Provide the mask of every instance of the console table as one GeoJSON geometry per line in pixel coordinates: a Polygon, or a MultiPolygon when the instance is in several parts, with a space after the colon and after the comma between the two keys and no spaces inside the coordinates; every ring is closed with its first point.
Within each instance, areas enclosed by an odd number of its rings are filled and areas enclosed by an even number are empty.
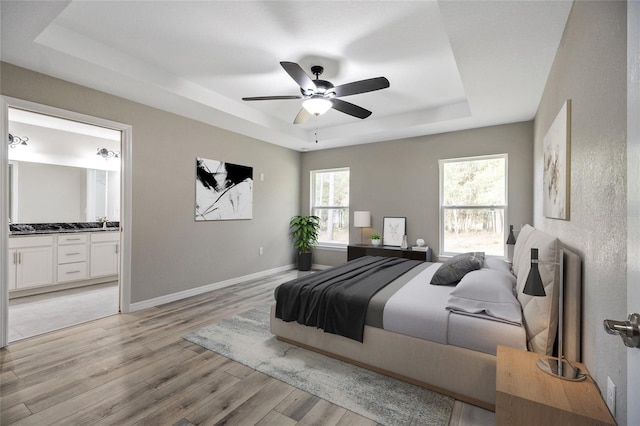
{"type": "Polygon", "coordinates": [[[422,251],[407,249],[401,249],[400,247],[392,246],[377,246],[357,244],[348,246],[348,261],[365,256],[397,257],[432,262],[432,251],[429,247],[428,251],[422,251]]]}

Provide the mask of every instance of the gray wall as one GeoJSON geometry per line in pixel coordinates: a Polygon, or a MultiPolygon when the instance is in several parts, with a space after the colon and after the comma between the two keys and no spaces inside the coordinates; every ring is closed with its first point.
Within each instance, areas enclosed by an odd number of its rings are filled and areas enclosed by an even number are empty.
{"type": "Polygon", "coordinates": [[[626,28],[626,3],[617,2],[575,2],[571,13],[539,107],[535,122],[535,160],[534,181],[535,185],[534,218],[535,226],[559,237],[562,241],[580,252],[583,258],[584,289],[583,316],[583,360],[603,391],[605,391],[607,375],[617,384],[617,419],[620,424],[626,424],[626,351],[619,338],[607,335],[601,324],[605,318],[626,319],[626,28]],[[571,209],[569,221],[546,219],[542,213],[543,138],[565,99],[572,99],[571,186],[571,209]]]}
{"type": "Polygon", "coordinates": [[[133,129],[132,156],[132,266],[131,299],[133,303],[291,264],[292,258],[288,233],[289,218],[298,213],[300,188],[300,154],[296,152],[204,124],[196,121],[44,75],[2,63],[0,84],[1,94],[131,125],[133,129]],[[197,156],[226,161],[254,167],[254,176],[264,173],[265,181],[255,181],[253,220],[204,222],[194,222],[195,160],[197,156]],[[264,256],[258,256],[258,246],[264,247],[264,256]]]}
{"type": "MultiPolygon", "coordinates": [[[[365,239],[373,230],[382,233],[383,216],[407,217],[407,234],[409,242],[413,244],[417,238],[423,238],[435,253],[439,253],[439,159],[507,153],[509,157],[509,201],[508,223],[518,226],[532,222],[533,122],[518,123],[372,144],[303,153],[302,158],[301,212],[308,213],[310,205],[309,188],[310,170],[348,166],[350,170],[350,198],[351,222],[355,210],[369,210],[372,215],[372,229],[366,230],[365,239]]],[[[346,261],[346,253],[342,251],[316,249],[314,253],[314,264],[335,266],[346,261]]],[[[350,243],[360,243],[360,229],[351,227],[350,243]]]]}

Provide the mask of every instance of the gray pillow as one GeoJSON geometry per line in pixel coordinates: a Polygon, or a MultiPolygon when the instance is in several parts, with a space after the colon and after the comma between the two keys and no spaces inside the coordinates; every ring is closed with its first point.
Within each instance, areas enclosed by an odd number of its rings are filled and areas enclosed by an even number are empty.
{"type": "Polygon", "coordinates": [[[484,252],[471,252],[454,256],[446,262],[442,264],[432,277],[431,284],[436,285],[455,285],[470,271],[481,269],[484,264],[484,260],[485,256],[484,252]]]}

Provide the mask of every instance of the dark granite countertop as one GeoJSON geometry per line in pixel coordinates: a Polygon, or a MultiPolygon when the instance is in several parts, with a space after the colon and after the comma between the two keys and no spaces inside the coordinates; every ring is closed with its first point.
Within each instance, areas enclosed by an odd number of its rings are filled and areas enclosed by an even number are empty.
{"type": "Polygon", "coordinates": [[[103,224],[99,222],[84,222],[80,223],[50,223],[28,224],[9,224],[9,235],[29,235],[44,234],[63,233],[116,231],[119,230],[119,222],[106,222],[106,227],[103,227],[103,224]]]}

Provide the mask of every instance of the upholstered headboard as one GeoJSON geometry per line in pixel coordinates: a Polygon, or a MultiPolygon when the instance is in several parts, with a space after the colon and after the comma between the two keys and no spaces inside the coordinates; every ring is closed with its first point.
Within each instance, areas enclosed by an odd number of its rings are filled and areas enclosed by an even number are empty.
{"type": "Polygon", "coordinates": [[[580,356],[581,293],[580,258],[573,252],[566,248],[562,248],[558,239],[526,224],[518,236],[514,250],[513,271],[517,278],[517,296],[522,307],[524,324],[526,328],[529,350],[543,354],[551,355],[556,341],[558,326],[558,309],[560,273],[563,269],[564,284],[563,333],[564,355],[571,360],[579,360],[580,356]],[[546,295],[542,297],[528,296],[522,292],[531,266],[531,248],[537,248],[540,262],[539,269],[546,295]],[[559,266],[560,256],[564,259],[563,268],[559,266]]]}

